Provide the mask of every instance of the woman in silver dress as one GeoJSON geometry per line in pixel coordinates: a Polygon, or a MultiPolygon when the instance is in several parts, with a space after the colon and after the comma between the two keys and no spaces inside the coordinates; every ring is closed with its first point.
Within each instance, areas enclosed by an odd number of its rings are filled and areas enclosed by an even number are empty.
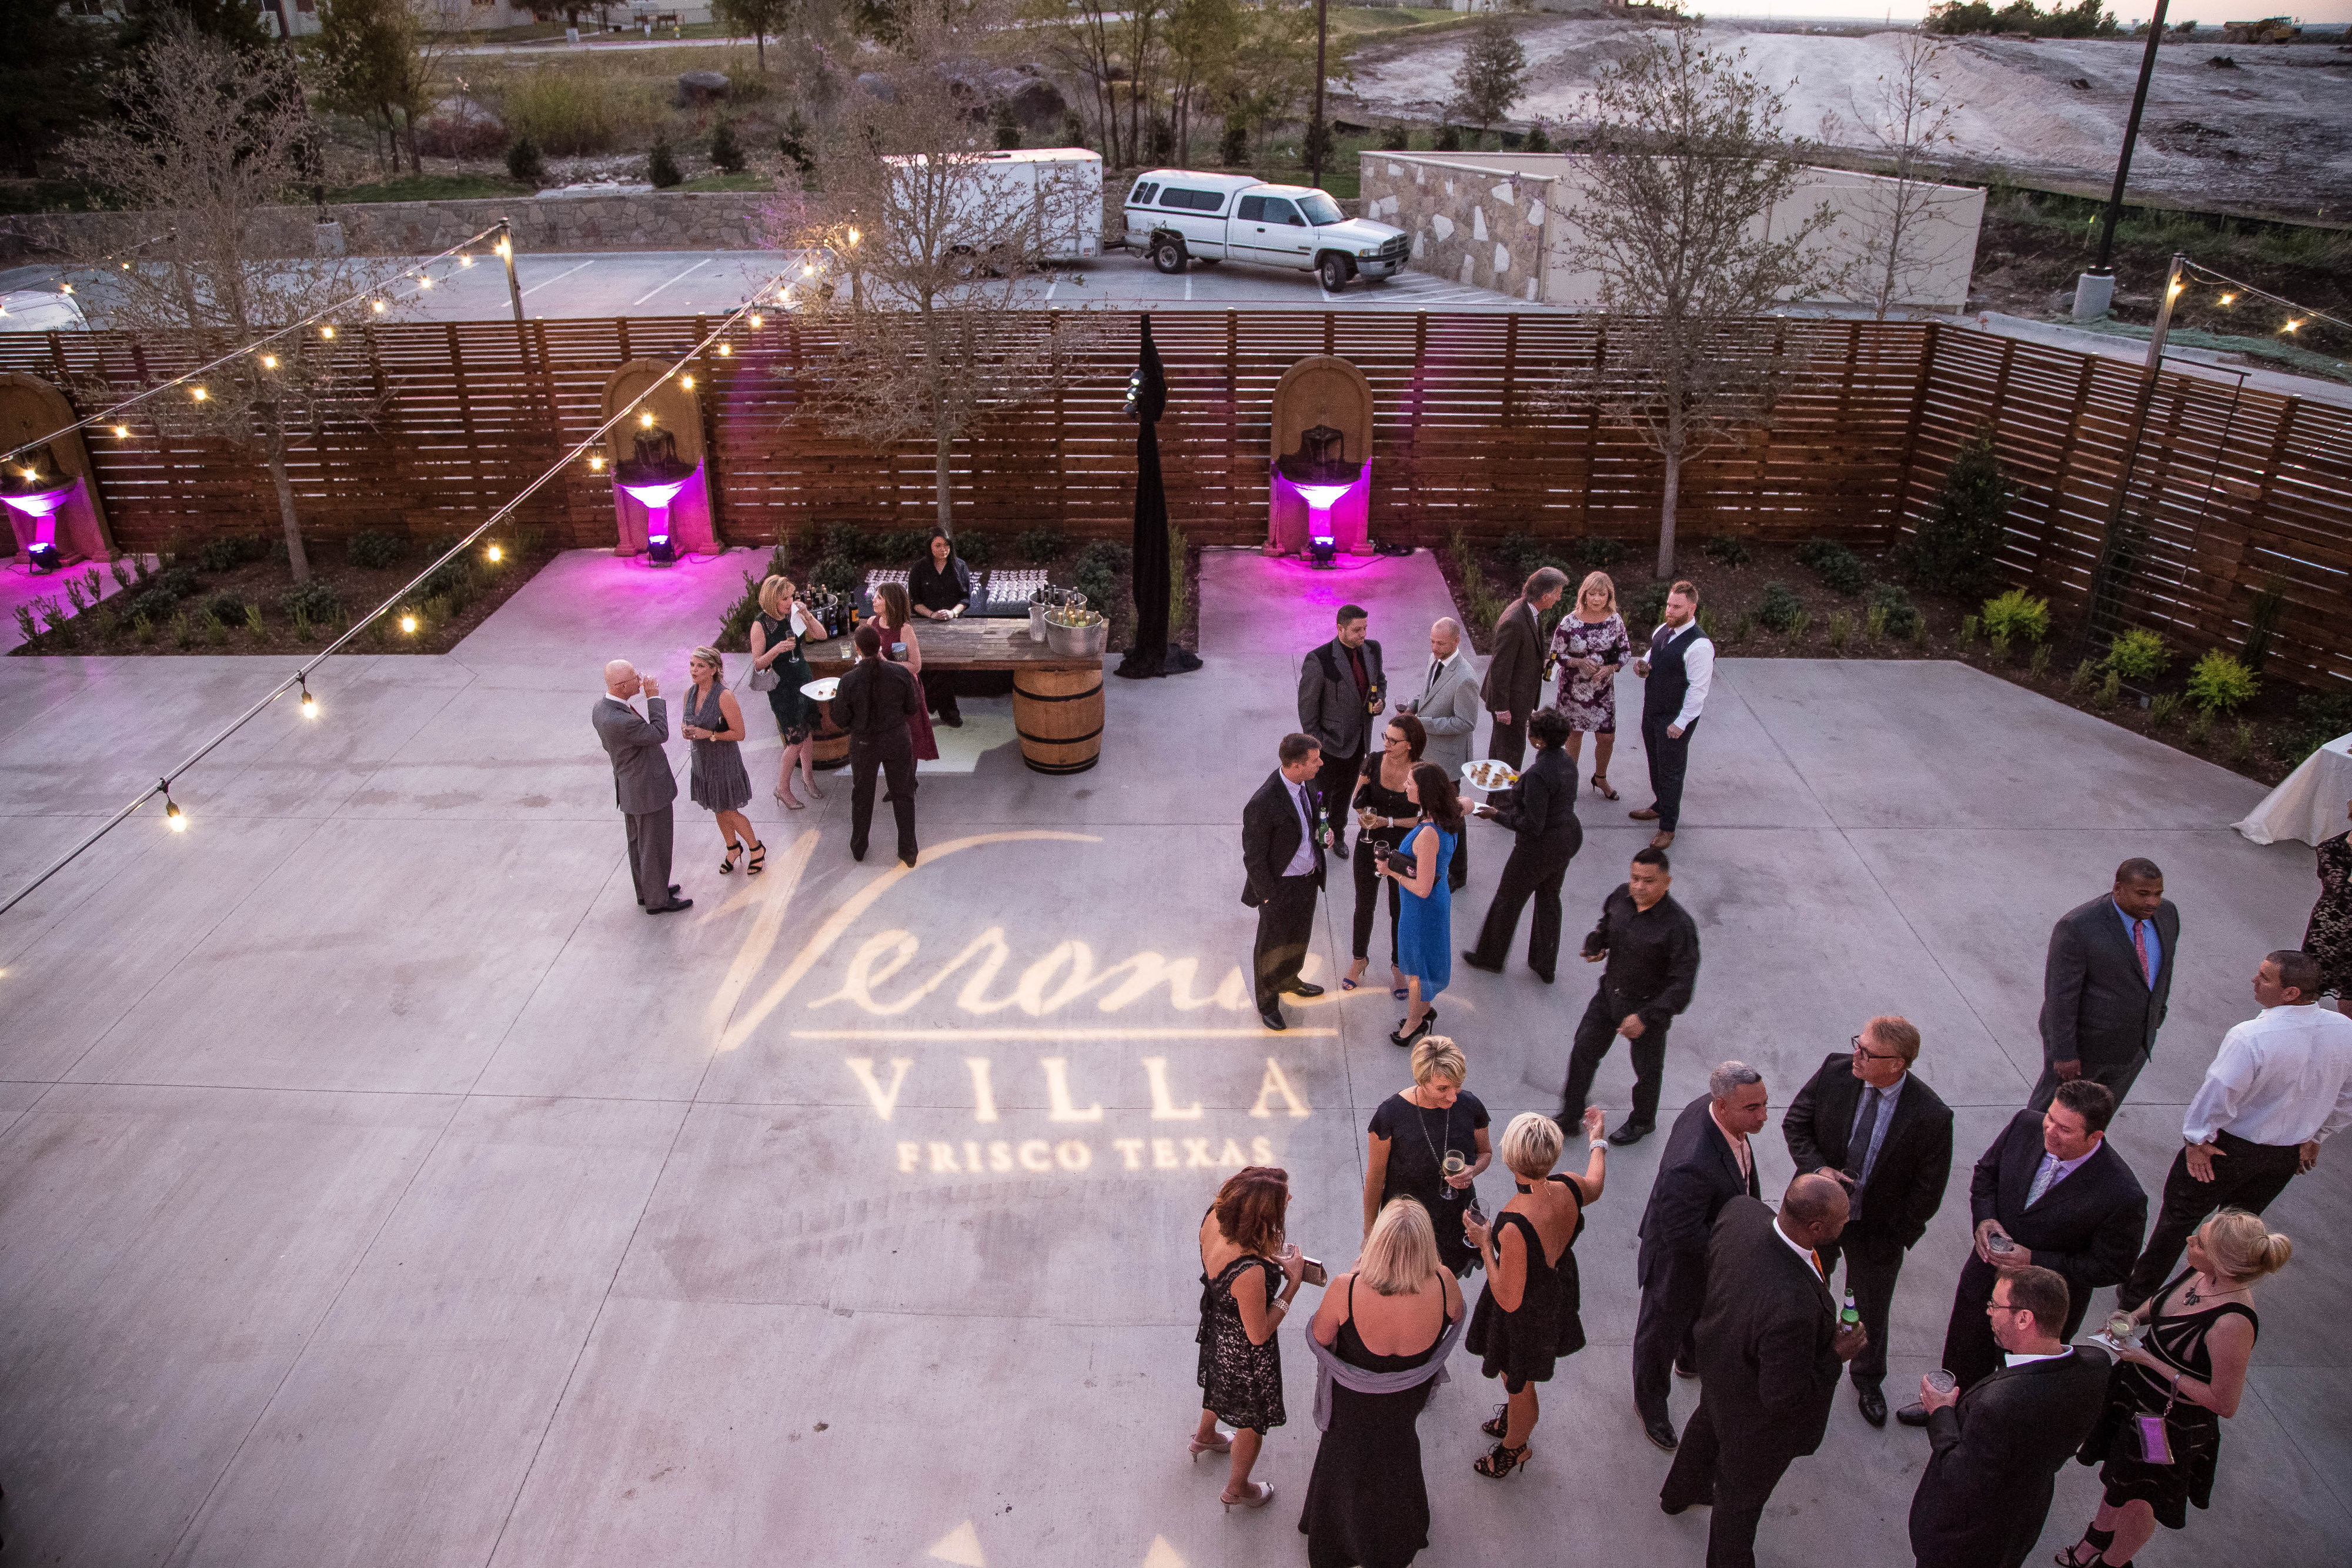
{"type": "Polygon", "coordinates": [[[757,874],[764,869],[764,844],[757,840],[742,809],[751,799],[751,784],[740,753],[746,732],[739,702],[724,685],[722,654],[707,645],[694,650],[688,665],[692,683],[685,695],[680,733],[692,743],[690,800],[715,813],[728,850],[719,870],[728,874],[736,869],[739,855],[748,850],[747,873],[757,874]]]}

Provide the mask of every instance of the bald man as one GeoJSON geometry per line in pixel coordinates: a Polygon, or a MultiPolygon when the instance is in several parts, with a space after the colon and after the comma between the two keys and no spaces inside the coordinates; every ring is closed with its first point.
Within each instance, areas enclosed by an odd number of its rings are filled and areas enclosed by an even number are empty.
{"type": "MultiPolygon", "coordinates": [[[[1421,693],[1399,710],[1420,718],[1427,737],[1422,759],[1442,768],[1455,779],[1470,758],[1476,727],[1484,710],[1479,676],[1463,650],[1462,628],[1453,618],[1441,618],[1433,622],[1429,634],[1431,660],[1421,693]]],[[[1466,885],[1469,834],[1461,834],[1449,870],[1449,887],[1457,893],[1466,885]]]]}
{"type": "Polygon", "coordinates": [[[1709,1243],[1707,1301],[1696,1333],[1702,1386],[1701,1402],[1685,1428],[1660,1497],[1663,1511],[1676,1515],[1693,1504],[1712,1506],[1706,1568],[1753,1568],[1755,1533],[1771,1493],[1794,1459],[1818,1450],[1844,1364],[1862,1350],[1867,1337],[1859,1325],[1842,1330],[1818,1249],[1838,1239],[1848,1219],[1849,1201],[1843,1186],[1829,1177],[1807,1173],[1790,1183],[1777,1218],[1760,1200],[1740,1196],[1727,1201],[1716,1220],[1709,1243]]]}
{"type": "Polygon", "coordinates": [[[677,897],[679,887],[668,882],[673,840],[672,805],[677,788],[664,749],[669,736],[666,706],[656,677],[640,675],[626,660],[613,660],[604,668],[605,695],[595,704],[591,718],[614,768],[617,807],[625,814],[630,864],[638,903],[650,914],[659,915],[690,909],[693,901],[677,897]],[[642,695],[646,710],[642,715],[634,704],[642,695]]]}

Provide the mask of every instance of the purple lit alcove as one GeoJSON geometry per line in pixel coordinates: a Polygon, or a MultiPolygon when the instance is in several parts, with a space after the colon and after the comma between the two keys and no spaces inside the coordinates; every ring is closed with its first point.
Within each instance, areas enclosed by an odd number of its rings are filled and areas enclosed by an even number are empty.
{"type": "Polygon", "coordinates": [[[1370,463],[1364,464],[1352,479],[1339,482],[1297,483],[1277,470],[1272,475],[1270,535],[1276,553],[1311,559],[1322,550],[1343,555],[1369,553],[1370,463]]]}
{"type": "Polygon", "coordinates": [[[718,549],[704,464],[697,462],[684,477],[636,484],[625,477],[616,480],[614,487],[618,531],[618,554],[632,555],[646,553],[657,540],[666,540],[672,555],[713,553],[718,549]]]}

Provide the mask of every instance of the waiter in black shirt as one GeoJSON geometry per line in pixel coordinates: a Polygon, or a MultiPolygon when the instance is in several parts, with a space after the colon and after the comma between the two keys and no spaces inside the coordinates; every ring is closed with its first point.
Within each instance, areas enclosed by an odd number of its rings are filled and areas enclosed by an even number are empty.
{"type": "Polygon", "coordinates": [[[857,628],[854,640],[859,657],[856,665],[843,677],[832,704],[834,721],[848,733],[853,783],[850,849],[854,860],[862,861],[868,844],[877,768],[887,779],[897,827],[898,859],[910,868],[917,863],[915,813],[916,768],[908,720],[922,710],[919,691],[912,673],[882,658],[880,633],[870,620],[857,628]]]}
{"type": "MultiPolygon", "coordinates": [[[[937,621],[951,621],[965,612],[973,597],[972,575],[967,564],[954,552],[951,540],[942,528],[933,528],[927,558],[910,570],[908,586],[911,606],[915,614],[937,621]]],[[[956,672],[942,668],[927,668],[920,678],[926,702],[942,722],[951,727],[961,727],[956,672]]]]}
{"type": "Polygon", "coordinates": [[[1471,967],[1501,973],[1521,910],[1532,895],[1535,906],[1528,954],[1528,965],[1546,984],[1553,982],[1562,926],[1561,889],[1566,871],[1582,841],[1581,827],[1573,809],[1578,782],[1564,748],[1570,727],[1567,716],[1555,707],[1537,710],[1529,720],[1529,737],[1538,755],[1498,806],[1477,806],[1475,814],[1494,820],[1515,833],[1515,841],[1475,948],[1463,956],[1471,967]]]}
{"type": "Polygon", "coordinates": [[[1695,921],[1669,894],[1671,864],[1663,850],[1644,847],[1633,856],[1628,881],[1608,895],[1600,922],[1584,941],[1581,956],[1589,962],[1607,961],[1595,996],[1577,1027],[1564,1092],[1563,1125],[1581,1117],[1597,1068],[1618,1035],[1626,1037],[1636,1077],[1631,1115],[1609,1138],[1620,1147],[1636,1143],[1654,1131],[1670,1021],[1691,1003],[1700,954],[1695,921]]]}

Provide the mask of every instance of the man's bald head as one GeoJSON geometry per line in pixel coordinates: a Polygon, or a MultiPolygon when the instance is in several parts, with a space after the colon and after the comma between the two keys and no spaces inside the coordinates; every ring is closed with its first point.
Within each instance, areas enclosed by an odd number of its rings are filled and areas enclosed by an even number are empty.
{"type": "Polygon", "coordinates": [[[1836,1239],[1844,1228],[1850,1211],[1850,1201],[1844,1186],[1832,1178],[1814,1174],[1797,1176],[1785,1192],[1780,1214],[1780,1226],[1791,1240],[1811,1249],[1836,1239]]]}
{"type": "Polygon", "coordinates": [[[1435,620],[1431,628],[1431,644],[1433,656],[1440,658],[1449,657],[1460,645],[1462,629],[1458,622],[1449,617],[1435,620]]]}
{"type": "Polygon", "coordinates": [[[625,698],[634,695],[638,684],[637,674],[630,662],[623,659],[614,659],[605,664],[604,674],[608,694],[625,698]]]}

